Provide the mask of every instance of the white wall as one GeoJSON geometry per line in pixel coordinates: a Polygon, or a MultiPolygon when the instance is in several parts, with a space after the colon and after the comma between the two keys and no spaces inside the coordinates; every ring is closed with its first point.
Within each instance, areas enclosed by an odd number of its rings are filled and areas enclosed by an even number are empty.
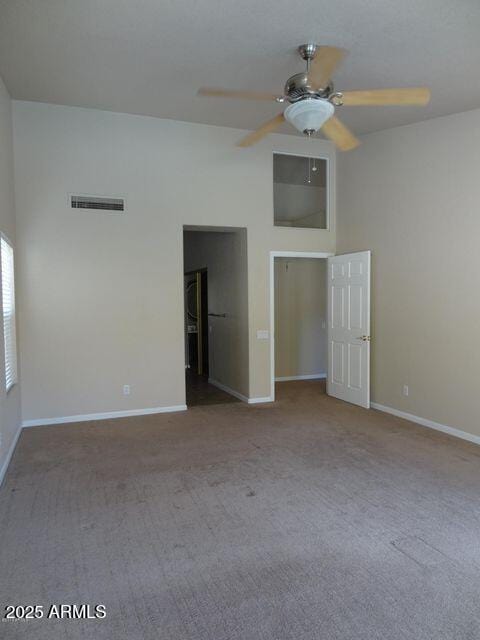
{"type": "Polygon", "coordinates": [[[209,330],[208,336],[209,352],[209,377],[247,397],[249,393],[248,333],[248,285],[247,240],[246,229],[230,233],[186,231],[184,235],[184,267],[186,272],[207,267],[208,309],[211,313],[226,314],[226,318],[208,317],[209,330]]]}
{"type": "Polygon", "coordinates": [[[480,109],[368,135],[357,150],[341,156],[339,175],[338,252],[371,249],[373,270],[372,391],[375,402],[480,436],[479,380],[480,352],[477,340],[480,329],[480,297],[479,293],[480,253],[480,109]],[[409,397],[402,396],[403,384],[409,385],[409,397]]]}
{"type": "MultiPolygon", "coordinates": [[[[15,246],[15,217],[13,163],[12,126],[11,101],[6,89],[0,78],[0,229],[15,246]]],[[[4,364],[5,360],[4,347],[3,323],[0,323],[0,482],[3,476],[6,466],[19,430],[20,422],[20,396],[19,383],[11,388],[8,394],[5,393],[5,385],[4,364]]],[[[18,257],[15,253],[14,259],[17,277],[18,271],[18,257]]]]}
{"type": "Polygon", "coordinates": [[[275,258],[274,268],[275,286],[275,377],[292,377],[327,373],[327,341],[325,324],[327,311],[326,288],[326,260],[309,258],[275,258]]]}
{"type": "Polygon", "coordinates": [[[21,264],[19,305],[24,419],[29,420],[102,412],[182,405],[185,401],[184,375],[182,225],[201,225],[246,227],[248,245],[249,397],[270,396],[269,341],[256,340],[256,330],[269,328],[269,250],[332,251],[335,246],[335,231],[273,228],[273,151],[302,154],[308,145],[309,153],[330,158],[332,181],[335,175],[335,153],[329,141],[311,141],[295,136],[274,135],[250,149],[238,149],[234,144],[244,132],[238,130],[92,110],[17,101],[14,105],[18,248],[21,264]],[[67,194],[73,192],[127,196],[128,210],[124,215],[73,210],[68,207],[67,194]],[[131,396],[122,396],[122,384],[131,384],[131,396]]]}

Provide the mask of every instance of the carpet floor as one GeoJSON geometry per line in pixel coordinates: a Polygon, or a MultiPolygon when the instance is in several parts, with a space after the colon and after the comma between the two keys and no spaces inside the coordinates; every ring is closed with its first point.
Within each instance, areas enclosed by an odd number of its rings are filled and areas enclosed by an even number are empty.
{"type": "Polygon", "coordinates": [[[42,605],[46,612],[51,604],[104,604],[107,617],[96,620],[44,619],[0,622],[0,637],[5,639],[50,640],[478,640],[480,633],[480,448],[376,411],[368,411],[325,396],[322,381],[279,383],[278,400],[274,405],[247,406],[241,403],[194,407],[188,412],[24,429],[0,495],[0,603],[5,604],[42,605]]]}

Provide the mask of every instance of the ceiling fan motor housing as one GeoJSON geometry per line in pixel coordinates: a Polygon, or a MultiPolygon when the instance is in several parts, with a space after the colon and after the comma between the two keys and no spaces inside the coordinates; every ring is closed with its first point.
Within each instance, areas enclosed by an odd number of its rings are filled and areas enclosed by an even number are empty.
{"type": "Polygon", "coordinates": [[[328,98],[333,92],[333,83],[330,82],[327,86],[322,88],[314,87],[310,84],[307,72],[301,72],[290,77],[285,84],[284,92],[289,102],[292,103],[305,98],[328,98]]]}

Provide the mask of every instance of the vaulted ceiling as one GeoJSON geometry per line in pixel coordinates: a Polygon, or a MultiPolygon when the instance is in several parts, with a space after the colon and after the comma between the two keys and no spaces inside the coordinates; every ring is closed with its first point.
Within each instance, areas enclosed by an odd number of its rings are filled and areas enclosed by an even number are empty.
{"type": "MultiPolygon", "coordinates": [[[[432,102],[426,107],[344,107],[337,113],[359,134],[480,107],[480,1],[474,0],[97,0],[0,0],[0,72],[13,98],[88,107],[248,129],[252,129],[280,111],[281,104],[196,97],[196,91],[201,85],[281,92],[287,77],[304,68],[295,46],[308,41],[344,47],[351,52],[333,79],[337,90],[425,85],[432,89],[432,102]]],[[[284,132],[294,133],[285,124],[284,132]]]]}

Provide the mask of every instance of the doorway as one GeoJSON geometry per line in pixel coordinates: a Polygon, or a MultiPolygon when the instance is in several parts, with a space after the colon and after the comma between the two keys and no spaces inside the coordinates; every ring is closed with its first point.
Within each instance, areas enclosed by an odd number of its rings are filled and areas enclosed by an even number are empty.
{"type": "Polygon", "coordinates": [[[207,269],[196,270],[184,274],[184,286],[185,332],[186,342],[185,346],[186,362],[186,369],[199,376],[208,375],[209,369],[208,342],[208,278],[207,269]]]}
{"type": "Polygon", "coordinates": [[[186,227],[183,234],[184,246],[184,310],[186,393],[187,406],[230,403],[245,399],[248,395],[248,325],[247,270],[247,238],[245,229],[206,227],[186,227]]]}
{"type": "Polygon", "coordinates": [[[327,323],[326,254],[305,255],[288,252],[287,256],[275,254],[272,258],[273,278],[273,322],[273,360],[272,365],[273,373],[272,390],[276,397],[293,390],[299,391],[303,387],[315,387],[319,393],[325,393],[328,366],[327,323]]]}
{"type": "Polygon", "coordinates": [[[317,384],[320,391],[324,392],[327,372],[327,321],[326,258],[331,257],[331,253],[303,251],[270,251],[270,334],[272,338],[270,345],[271,398],[275,401],[276,393],[287,383],[291,386],[306,381],[317,384]]]}
{"type": "MultiPolygon", "coordinates": [[[[272,337],[270,345],[271,400],[275,400],[276,370],[276,344],[282,341],[275,336],[276,325],[276,307],[275,262],[277,258],[305,258],[326,259],[325,287],[326,291],[326,312],[327,360],[326,393],[340,399],[366,408],[370,408],[370,306],[371,252],[367,250],[348,254],[334,255],[328,253],[306,252],[270,252],[270,333],[272,337]]],[[[307,306],[306,315],[312,319],[316,316],[307,306]]],[[[305,282],[299,282],[296,287],[305,288],[305,282]]],[[[318,378],[318,373],[311,374],[318,378]]],[[[292,305],[292,299],[287,302],[292,305]]]]}

